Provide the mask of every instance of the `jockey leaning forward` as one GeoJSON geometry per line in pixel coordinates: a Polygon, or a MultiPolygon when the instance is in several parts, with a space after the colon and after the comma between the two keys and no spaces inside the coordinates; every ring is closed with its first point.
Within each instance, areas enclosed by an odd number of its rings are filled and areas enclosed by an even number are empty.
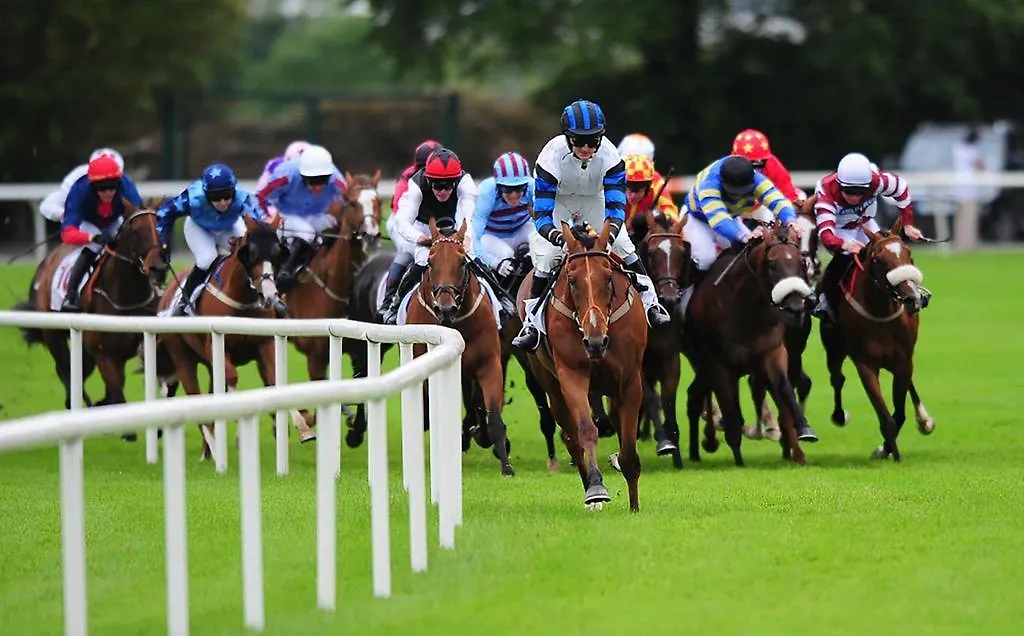
{"type": "MultiPolygon", "coordinates": [[[[60,223],[64,212],[65,203],[72,187],[78,180],[87,175],[88,163],[81,164],[69,171],[62,181],[59,189],[46,196],[40,204],[39,211],[44,217],[53,222],[60,223]]],[[[108,156],[114,159],[122,171],[124,170],[124,159],[115,149],[105,147],[94,150],[89,157],[89,162],[101,156],[108,156]]]]}
{"type": "MultiPolygon", "coordinates": [[[[404,193],[407,189],[409,179],[418,171],[423,169],[430,154],[436,150],[443,147],[440,143],[434,140],[425,140],[418,145],[414,152],[414,159],[413,164],[405,168],[396,181],[394,192],[392,198],[392,212],[398,211],[398,203],[404,193]]],[[[391,235],[391,228],[388,226],[389,236],[391,235]]]]}
{"type": "MultiPolygon", "coordinates": [[[[270,181],[274,170],[283,163],[298,159],[301,155],[311,144],[302,140],[297,140],[292,142],[287,146],[283,155],[275,157],[267,161],[257,182],[256,188],[256,192],[261,191],[270,181]]],[[[265,216],[269,219],[273,219],[278,213],[277,209],[273,206],[268,206],[265,216]]]]}
{"type": "Polygon", "coordinates": [[[298,271],[308,263],[316,248],[320,233],[335,226],[337,221],[329,212],[331,206],[345,199],[346,184],[329,151],[322,146],[311,145],[295,160],[282,163],[273,171],[270,182],[257,194],[257,198],[264,211],[271,205],[275,206],[283,219],[278,233],[284,239],[288,254],[278,273],[277,285],[280,293],[287,293],[294,287],[298,271]]]}
{"type": "MultiPolygon", "coordinates": [[[[531,256],[535,267],[530,299],[539,298],[547,288],[565,243],[561,228],[563,222],[571,226],[587,224],[599,231],[607,221],[611,227],[609,245],[612,252],[621,257],[639,291],[651,325],[656,326],[669,322],[670,318],[666,310],[659,304],[652,283],[643,266],[627,233],[621,230],[625,220],[626,197],[625,193],[626,177],[625,165],[615,147],[605,137],[605,117],[600,107],[592,102],[580,99],[565,107],[561,116],[562,133],[549,141],[541,151],[535,165],[535,180],[536,197],[534,212],[537,233],[530,236],[531,256]]],[[[540,341],[539,332],[528,319],[513,343],[518,349],[535,350],[540,341]]]]}
{"type": "Polygon", "coordinates": [[[464,171],[460,160],[453,151],[443,147],[431,153],[422,169],[414,173],[408,181],[408,187],[401,197],[394,218],[392,239],[398,252],[388,271],[386,293],[380,309],[380,319],[387,324],[394,324],[403,298],[420,280],[427,267],[431,238],[428,225],[431,218],[439,225],[446,221],[459,228],[463,221],[470,223],[477,197],[477,189],[470,174],[464,171]]]}
{"type": "Polygon", "coordinates": [[[200,179],[193,182],[177,196],[162,203],[157,210],[159,239],[165,251],[175,222],[178,218],[186,217],[184,225],[184,239],[194,258],[194,266],[182,286],[180,298],[172,313],[175,317],[185,315],[195,289],[206,280],[220,250],[227,254],[231,248],[231,239],[246,235],[246,226],[243,217],[248,216],[257,221],[261,216],[255,197],[237,185],[237,179],[231,168],[223,164],[212,164],[203,170],[200,179]]]}
{"type": "MultiPolygon", "coordinates": [[[[781,193],[785,197],[795,204],[801,204],[806,200],[807,196],[803,190],[795,186],[788,170],[772,151],[767,137],[760,131],[753,129],[747,129],[738,133],[734,139],[732,147],[732,154],[743,156],[750,160],[754,168],[770,180],[781,193]]],[[[757,217],[759,213],[752,214],[757,217]]]]}
{"type": "Polygon", "coordinates": [[[534,180],[527,160],[517,152],[507,152],[498,157],[493,165],[493,175],[479,183],[475,211],[472,223],[472,247],[474,255],[501,277],[507,277],[513,270],[513,260],[517,250],[521,245],[529,243],[529,239],[534,230],[532,219],[532,210],[534,202],[534,180]]]}
{"type": "Polygon", "coordinates": [[[89,162],[86,175],[78,179],[71,188],[64,206],[62,222],[61,239],[63,243],[83,247],[69,273],[67,292],[60,311],[75,312],[81,311],[79,289],[83,278],[104,246],[114,241],[123,222],[125,202],[141,208],[142,200],[135,184],[122,170],[121,165],[110,155],[102,154],[89,162]]]}
{"type": "MultiPolygon", "coordinates": [[[[833,255],[823,274],[818,304],[812,313],[820,318],[835,321],[831,310],[838,298],[840,283],[854,256],[869,242],[865,228],[875,232],[881,231],[876,220],[877,197],[883,197],[895,204],[902,217],[904,234],[913,242],[923,239],[921,231],[913,225],[914,218],[912,201],[907,183],[902,177],[889,172],[881,171],[862,153],[850,153],[842,158],[835,172],[821,179],[816,186],[815,193],[817,197],[814,208],[820,243],[833,255]]],[[[925,292],[922,306],[927,306],[928,296],[925,292]]]]}

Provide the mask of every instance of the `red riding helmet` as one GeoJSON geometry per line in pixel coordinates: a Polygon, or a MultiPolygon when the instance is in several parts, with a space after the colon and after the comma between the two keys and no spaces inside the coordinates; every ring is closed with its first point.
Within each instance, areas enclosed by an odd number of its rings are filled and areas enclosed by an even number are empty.
{"type": "Polygon", "coordinates": [[[765,161],[772,155],[769,142],[766,136],[760,131],[753,129],[748,129],[740,132],[735,138],[732,149],[732,154],[743,156],[752,161],[765,161]]]}
{"type": "Polygon", "coordinates": [[[426,162],[424,169],[424,176],[429,179],[458,179],[462,177],[464,173],[460,160],[454,152],[446,148],[439,148],[431,153],[426,162]]]}
{"type": "Polygon", "coordinates": [[[108,155],[102,155],[97,157],[88,163],[87,172],[88,182],[93,183],[122,178],[122,170],[114,158],[108,155]]]}

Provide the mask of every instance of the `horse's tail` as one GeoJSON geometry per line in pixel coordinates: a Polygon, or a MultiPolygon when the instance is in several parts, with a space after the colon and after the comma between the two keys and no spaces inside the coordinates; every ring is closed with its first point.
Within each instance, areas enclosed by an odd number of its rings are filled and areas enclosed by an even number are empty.
{"type": "MultiPolygon", "coordinates": [[[[28,327],[20,327],[22,338],[28,345],[39,344],[43,342],[43,335],[41,329],[28,327]]],[[[36,304],[36,289],[34,283],[30,287],[28,297],[26,301],[18,303],[14,306],[14,310],[19,311],[36,311],[35,302],[36,304]]]]}

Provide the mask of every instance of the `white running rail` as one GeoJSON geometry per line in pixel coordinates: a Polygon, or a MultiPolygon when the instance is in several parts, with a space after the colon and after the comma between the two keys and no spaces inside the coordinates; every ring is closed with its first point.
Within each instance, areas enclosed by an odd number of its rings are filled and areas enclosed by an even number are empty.
{"type": "MultiPolygon", "coordinates": [[[[333,610],[336,602],[337,474],[340,468],[341,404],[368,403],[368,469],[371,494],[372,572],[374,594],[380,598],[391,595],[391,575],[386,398],[401,390],[403,480],[409,495],[411,566],[416,573],[427,569],[426,494],[423,437],[422,384],[429,379],[431,425],[429,438],[431,500],[438,505],[440,546],[454,549],[455,531],[462,518],[461,400],[442,397],[461,396],[461,357],[465,344],[457,331],[435,326],[388,326],[342,320],[271,320],[240,318],[130,318],[94,315],[0,311],[0,325],[70,331],[72,410],[19,418],[0,424],[0,453],[59,444],[63,559],[65,633],[69,636],[87,635],[85,564],[83,439],[147,429],[147,460],[156,463],[156,428],[163,429],[168,634],[178,636],[189,634],[184,427],[188,422],[238,419],[241,508],[244,624],[258,631],[265,626],[258,423],[261,413],[276,411],[278,475],[287,474],[287,411],[300,407],[318,407],[317,474],[317,598],[320,609],[333,610]],[[224,334],[275,336],[279,370],[286,368],[287,337],[320,336],[330,338],[330,380],[228,393],[177,397],[152,408],[157,392],[155,353],[158,333],[213,333],[214,356],[223,359],[224,334]],[[83,330],[144,333],[147,402],[82,409],[83,330]],[[341,380],[342,338],[366,340],[370,361],[368,378],[341,380]],[[380,374],[380,343],[399,343],[401,366],[385,375],[380,374]],[[412,345],[428,344],[428,353],[413,360],[412,345]]],[[[215,430],[220,468],[226,468],[226,429],[215,430]]]]}

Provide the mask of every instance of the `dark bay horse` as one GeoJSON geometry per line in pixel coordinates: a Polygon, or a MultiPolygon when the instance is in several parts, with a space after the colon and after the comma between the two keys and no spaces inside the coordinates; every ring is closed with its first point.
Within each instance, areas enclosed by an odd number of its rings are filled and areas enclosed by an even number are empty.
{"type": "Polygon", "coordinates": [[[841,367],[846,357],[851,357],[878,418],[883,444],[873,451],[872,457],[883,460],[891,456],[898,462],[901,458],[896,440],[906,418],[905,407],[908,390],[914,405],[919,432],[928,435],[934,430],[934,422],[921,401],[913,382],[913,356],[918,334],[922,298],[921,285],[923,273],[914,265],[910,248],[899,238],[902,222],[899,218],[890,230],[877,233],[865,228],[869,241],[842,279],[842,300],[833,305],[839,325],[823,320],[819,331],[825,350],[834,396],[833,423],[843,427],[849,419],[842,406],[842,390],[845,380],[841,367]],[[893,377],[892,390],[894,411],[890,414],[879,383],[880,369],[889,370],[893,377]]]}
{"type": "MultiPolygon", "coordinates": [[[[745,374],[763,372],[768,377],[770,392],[779,411],[783,434],[781,442],[784,458],[792,457],[798,464],[806,463],[798,439],[817,440],[803,416],[787,376],[788,358],[784,341],[786,316],[799,317],[806,311],[806,301],[813,293],[807,282],[796,232],[790,228],[784,227],[765,232],[763,239],[751,239],[744,247],[726,250],[695,289],[688,310],[685,332],[686,354],[694,370],[694,379],[689,388],[687,409],[690,427],[690,459],[697,462],[700,458],[697,446],[698,422],[710,390],[714,391],[721,408],[726,440],[732,450],[736,465],[741,466],[742,414],[739,401],[738,380],[745,374]]],[[[713,425],[705,426],[704,449],[713,453],[718,444],[713,425]]]]}
{"type": "MultiPolygon", "coordinates": [[[[156,228],[156,215],[152,209],[139,209],[123,199],[124,217],[113,247],[105,246],[86,281],[81,297],[83,311],[87,313],[117,316],[155,315],[159,298],[158,287],[165,278],[168,265],[161,251],[156,228]]],[[[128,360],[136,356],[142,341],[142,333],[118,333],[84,331],[83,336],[83,382],[98,365],[107,392],[96,406],[124,403],[125,366],[128,360]]],[[[54,276],[65,257],[75,250],[74,246],[63,244],[52,251],[39,265],[35,273],[28,301],[20,305],[19,309],[44,312],[51,311],[51,294],[54,276]]],[[[27,343],[44,343],[54,360],[56,371],[65,389],[65,408],[70,408],[70,354],[67,331],[21,329],[27,343]]],[[[83,389],[83,400],[87,406],[93,405],[83,389]]]]}
{"type": "MultiPolygon", "coordinates": [[[[619,424],[619,463],[628,488],[630,511],[639,511],[638,484],[641,468],[636,446],[638,417],[643,391],[641,373],[643,353],[647,345],[648,329],[644,309],[625,271],[608,253],[610,226],[606,223],[598,237],[584,235],[577,239],[567,224],[562,223],[567,253],[549,294],[544,316],[546,336],[544,344],[530,355],[530,363],[537,378],[548,394],[552,410],[584,488],[584,504],[591,509],[599,509],[611,499],[597,461],[598,430],[593,419],[588,394],[592,391],[611,397],[611,415],[619,424]]],[[[521,319],[525,319],[524,301],[532,284],[532,273],[520,286],[517,303],[521,319]]]]}
{"type": "MultiPolygon", "coordinates": [[[[200,294],[195,303],[196,316],[233,316],[270,319],[280,315],[273,307],[280,306],[274,275],[286,253],[277,236],[278,216],[272,224],[254,221],[246,216],[247,235],[235,240],[230,254],[214,262],[209,279],[200,288],[200,294]]],[[[189,395],[201,393],[196,370],[200,364],[212,371],[212,335],[208,333],[193,334],[163,334],[158,340],[158,372],[164,382],[175,387],[178,381],[189,395]]],[[[270,386],[276,383],[274,338],[264,336],[226,335],[224,340],[225,350],[225,387],[235,391],[238,381],[237,367],[255,360],[264,386],[270,386]]],[[[311,416],[293,410],[292,419],[302,442],[315,439],[315,433],[306,423],[311,416]]],[[[159,305],[161,310],[171,307],[175,301],[174,296],[182,277],[169,284],[159,305]]],[[[204,434],[201,459],[210,459],[209,435],[211,425],[207,422],[199,425],[204,434]]],[[[187,271],[180,274],[187,277],[187,271]]]]}

